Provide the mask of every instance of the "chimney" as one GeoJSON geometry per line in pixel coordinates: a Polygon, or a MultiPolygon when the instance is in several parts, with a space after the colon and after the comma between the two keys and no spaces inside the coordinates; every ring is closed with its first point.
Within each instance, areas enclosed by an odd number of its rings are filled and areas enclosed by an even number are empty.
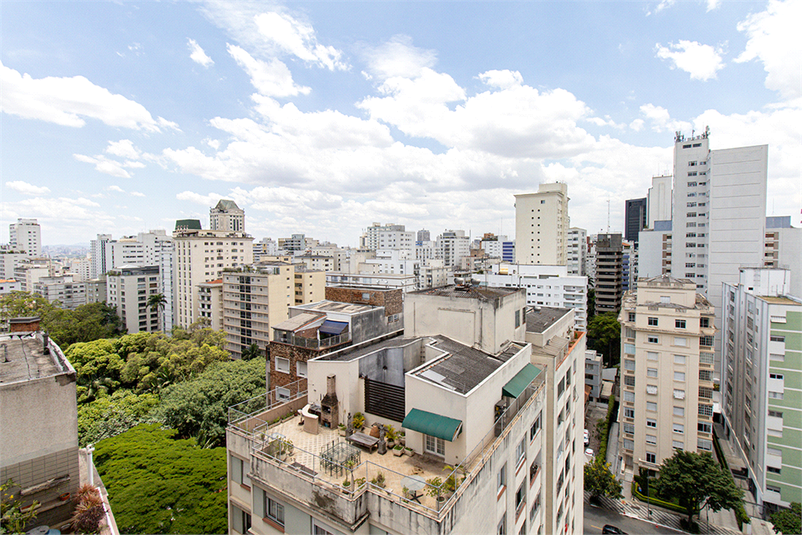
{"type": "Polygon", "coordinates": [[[336,375],[328,375],[327,378],[327,395],[332,396],[336,398],[336,375]]]}
{"type": "Polygon", "coordinates": [[[39,330],[40,317],[36,316],[30,317],[20,317],[9,319],[9,332],[15,333],[16,332],[34,332],[39,330]]]}

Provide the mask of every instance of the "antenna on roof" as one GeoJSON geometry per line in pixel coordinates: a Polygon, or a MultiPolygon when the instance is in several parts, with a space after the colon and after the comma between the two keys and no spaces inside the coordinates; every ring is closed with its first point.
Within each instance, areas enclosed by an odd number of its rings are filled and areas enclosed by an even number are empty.
{"type": "Polygon", "coordinates": [[[608,206],[607,223],[607,232],[609,235],[610,231],[610,204],[611,202],[609,198],[608,198],[607,202],[608,206]]]}

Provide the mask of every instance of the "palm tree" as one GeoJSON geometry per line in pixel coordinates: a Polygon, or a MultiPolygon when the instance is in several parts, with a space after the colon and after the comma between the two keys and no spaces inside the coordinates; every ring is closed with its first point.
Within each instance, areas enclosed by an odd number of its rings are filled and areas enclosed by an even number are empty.
{"type": "Polygon", "coordinates": [[[159,324],[163,331],[163,329],[161,313],[164,309],[166,305],[167,300],[163,294],[158,293],[150,296],[147,301],[146,306],[152,310],[157,310],[159,314],[159,324]]]}

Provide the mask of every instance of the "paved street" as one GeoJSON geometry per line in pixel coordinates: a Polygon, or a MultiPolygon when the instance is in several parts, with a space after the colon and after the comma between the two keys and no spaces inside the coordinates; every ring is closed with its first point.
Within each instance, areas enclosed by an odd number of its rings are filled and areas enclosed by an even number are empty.
{"type": "Polygon", "coordinates": [[[621,529],[630,535],[651,534],[681,534],[684,532],[650,523],[645,521],[624,516],[607,509],[591,506],[586,503],[584,511],[584,532],[588,534],[598,534],[602,533],[602,529],[605,524],[611,524],[621,529]]]}

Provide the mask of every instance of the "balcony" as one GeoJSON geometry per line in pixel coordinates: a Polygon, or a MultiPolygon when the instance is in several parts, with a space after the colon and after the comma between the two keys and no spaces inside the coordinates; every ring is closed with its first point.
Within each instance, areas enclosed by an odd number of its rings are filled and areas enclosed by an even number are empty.
{"type": "Polygon", "coordinates": [[[299,336],[287,331],[281,331],[277,330],[274,342],[310,349],[318,350],[330,348],[339,345],[347,343],[351,340],[351,332],[343,332],[342,334],[324,338],[307,338],[299,336]]]}

